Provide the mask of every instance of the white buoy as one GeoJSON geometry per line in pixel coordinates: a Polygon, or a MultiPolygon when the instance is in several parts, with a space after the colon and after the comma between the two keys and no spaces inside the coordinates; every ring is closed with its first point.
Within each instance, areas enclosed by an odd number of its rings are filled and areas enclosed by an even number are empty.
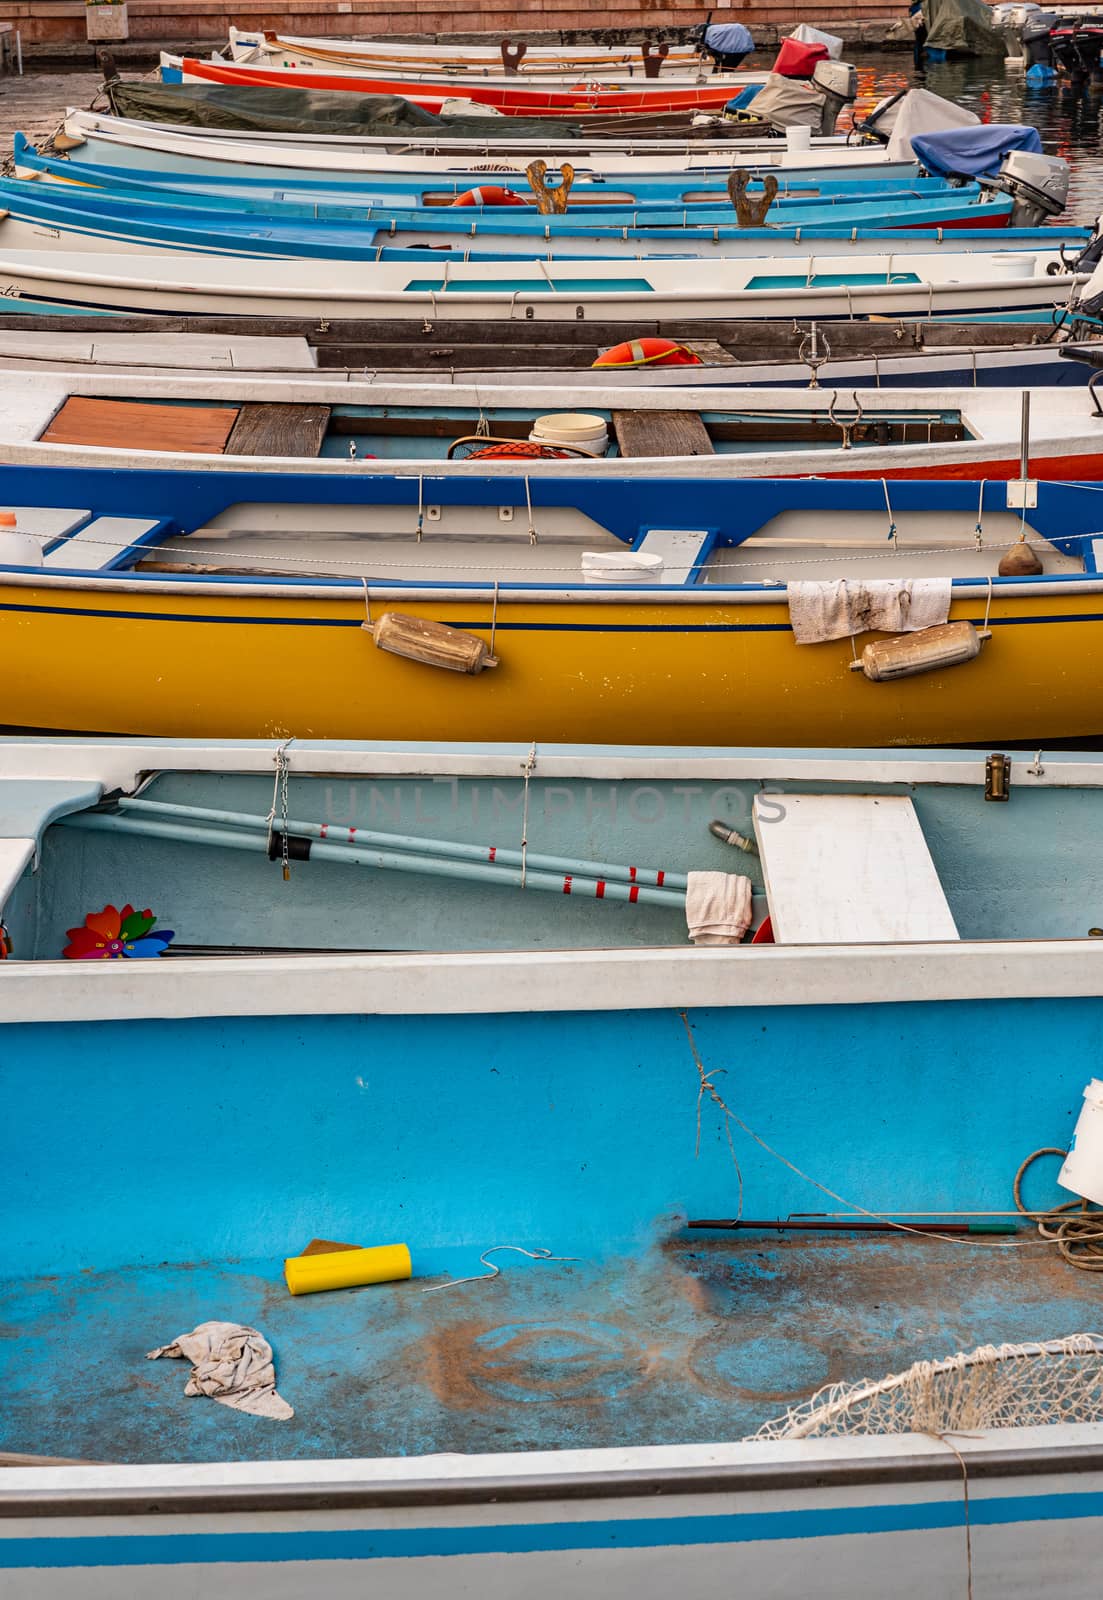
{"type": "Polygon", "coordinates": [[[1084,1102],[1071,1140],[1067,1157],[1058,1175],[1058,1184],[1084,1199],[1103,1205],[1103,1080],[1093,1078],[1084,1090],[1084,1102]]]}

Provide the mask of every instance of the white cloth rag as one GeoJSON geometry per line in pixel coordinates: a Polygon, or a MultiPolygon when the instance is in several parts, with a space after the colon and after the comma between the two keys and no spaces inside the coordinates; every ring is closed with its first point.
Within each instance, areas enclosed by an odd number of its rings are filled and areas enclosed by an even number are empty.
{"type": "Polygon", "coordinates": [[[875,580],[850,579],[792,582],[786,586],[790,620],[798,644],[809,644],[844,638],[870,630],[904,634],[947,622],[951,597],[951,578],[935,578],[875,580]]]}
{"type": "Polygon", "coordinates": [[[147,1359],[166,1357],[191,1360],[194,1364],[184,1392],[189,1397],[204,1395],[235,1409],[276,1420],[286,1420],[294,1416],[293,1408],[277,1393],[272,1348],[256,1329],[228,1322],[211,1321],[199,1325],[190,1333],[180,1335],[171,1343],[147,1353],[147,1359]]]}
{"type": "Polygon", "coordinates": [[[752,885],[749,877],[715,871],[691,871],[688,875],[686,910],[689,938],[696,945],[738,945],[746,933],[752,919],[752,885]]]}

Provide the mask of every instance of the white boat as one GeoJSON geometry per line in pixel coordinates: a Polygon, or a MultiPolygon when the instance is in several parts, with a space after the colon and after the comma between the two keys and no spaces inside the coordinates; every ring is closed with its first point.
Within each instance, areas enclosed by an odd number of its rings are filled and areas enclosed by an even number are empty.
{"type": "Polygon", "coordinates": [[[452,262],[415,264],[265,260],[180,253],[142,256],[82,252],[60,257],[52,251],[19,251],[0,255],[0,303],[6,310],[40,312],[60,310],[288,316],[407,318],[411,316],[471,320],[499,317],[529,321],[579,321],[589,317],[630,324],[667,315],[700,318],[850,318],[880,315],[919,317],[1045,315],[1066,301],[1077,282],[1058,252],[870,255],[841,270],[838,257],[796,257],[783,261],[586,261],[452,262]]]}
{"type": "MultiPolygon", "coordinates": [[[[0,371],[0,456],[8,465],[287,472],[361,476],[587,478],[692,476],[696,481],[799,476],[1010,479],[1018,475],[1022,450],[1023,391],[1016,388],[894,390],[662,388],[621,388],[614,375],[585,389],[583,416],[565,409],[563,388],[538,388],[510,379],[491,388],[423,382],[386,382],[306,368],[269,376],[153,372],[110,375],[97,370],[43,371],[0,371]]],[[[1103,442],[1093,396],[1084,386],[1054,390],[1034,410],[1027,436],[1030,474],[1037,480],[1103,479],[1103,442]]]]}
{"type": "MultiPolygon", "coordinates": [[[[512,42],[504,39],[501,44],[456,43],[442,44],[430,40],[400,41],[389,38],[313,37],[279,33],[279,44],[309,52],[321,50],[382,61],[394,60],[437,65],[444,69],[471,66],[499,70],[503,63],[503,46],[512,42]]],[[[578,45],[526,44],[517,71],[522,75],[534,68],[593,68],[602,75],[617,68],[643,71],[644,48],[642,44],[607,45],[594,43],[578,45]]],[[[239,59],[264,46],[271,36],[263,30],[244,30],[231,25],[228,30],[228,51],[231,59],[239,59]]],[[[662,70],[675,66],[691,67],[703,59],[698,45],[669,43],[662,70]]]]}
{"type": "MultiPolygon", "coordinates": [[[[255,65],[284,70],[360,71],[375,78],[397,77],[409,81],[452,83],[461,97],[464,84],[470,81],[506,83],[573,84],[584,78],[594,81],[660,82],[665,88],[719,81],[729,86],[733,99],[742,89],[762,87],[769,74],[741,68],[714,72],[712,63],[694,51],[667,52],[657,73],[647,73],[642,49],[629,54],[610,50],[604,57],[534,58],[528,49],[515,69],[506,66],[500,49],[496,59],[464,60],[461,49],[452,60],[349,49],[344,41],[295,41],[271,34],[244,36],[231,29],[230,58],[235,65],[255,65]]],[[[168,57],[174,66],[179,58],[168,57]]]]}
{"type": "Polygon", "coordinates": [[[572,145],[506,138],[485,143],[435,138],[427,143],[405,136],[383,139],[325,135],[256,134],[134,122],[100,113],[69,109],[64,126],[66,137],[79,143],[73,157],[74,173],[81,162],[118,166],[124,150],[131,161],[157,170],[196,171],[195,163],[243,167],[274,168],[299,179],[354,178],[479,172],[523,175],[534,156],[541,155],[554,167],[569,161],[575,170],[574,198],[590,184],[699,173],[723,175],[747,166],[784,170],[790,183],[840,168],[887,181],[917,177],[919,168],[912,157],[889,159],[884,144],[848,144],[844,137],[817,138],[804,148],[792,148],[784,138],[710,144],[681,140],[649,141],[645,147],[628,140],[590,138],[572,145]]]}

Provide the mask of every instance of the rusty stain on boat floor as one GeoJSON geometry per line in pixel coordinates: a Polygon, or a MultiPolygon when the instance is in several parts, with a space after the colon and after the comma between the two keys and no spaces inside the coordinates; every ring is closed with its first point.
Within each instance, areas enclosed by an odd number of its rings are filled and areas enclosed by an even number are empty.
{"type": "Polygon", "coordinates": [[[907,1238],[758,1236],[677,1238],[645,1255],[595,1261],[510,1263],[499,1277],[424,1294],[421,1281],[294,1298],[286,1293],[278,1263],[172,1266],[6,1283],[0,1293],[0,1330],[11,1353],[0,1425],[0,1450],[124,1461],[339,1457],[738,1440],[827,1382],[878,1376],[983,1343],[1055,1337],[1090,1328],[1097,1322],[1097,1284],[1045,1248],[1010,1249],[907,1238]],[[294,1420],[275,1425],[184,1394],[186,1362],[145,1363],[146,1351],[212,1317],[257,1325],[274,1345],[279,1389],[296,1408],[294,1420]]]}

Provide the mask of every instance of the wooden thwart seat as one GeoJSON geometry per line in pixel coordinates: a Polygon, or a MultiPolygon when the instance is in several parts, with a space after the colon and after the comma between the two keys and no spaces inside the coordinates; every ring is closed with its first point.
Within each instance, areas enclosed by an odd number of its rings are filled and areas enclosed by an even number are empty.
{"type": "Polygon", "coordinates": [[[620,453],[623,457],[708,455],[715,453],[713,445],[700,413],[674,410],[620,411],[614,410],[611,416],[620,453]]]}
{"type": "Polygon", "coordinates": [[[957,940],[959,935],[911,798],[904,796],[762,794],[754,797],[753,818],[775,942],[789,944],[884,943],[957,940]]]}
{"type": "Polygon", "coordinates": [[[94,519],[56,545],[43,556],[43,567],[80,571],[110,570],[131,563],[131,559],[142,545],[153,542],[152,537],[165,525],[158,519],[116,516],[101,516],[94,519]]]}
{"type": "Polygon", "coordinates": [[[219,454],[225,449],[238,415],[238,408],[161,404],[130,400],[107,400],[84,396],[71,396],[60,408],[41,436],[41,442],[188,453],[219,454]]]}
{"type": "Polygon", "coordinates": [[[225,448],[225,454],[237,456],[318,457],[329,425],[331,410],[330,406],[268,402],[242,404],[225,448]]]}

